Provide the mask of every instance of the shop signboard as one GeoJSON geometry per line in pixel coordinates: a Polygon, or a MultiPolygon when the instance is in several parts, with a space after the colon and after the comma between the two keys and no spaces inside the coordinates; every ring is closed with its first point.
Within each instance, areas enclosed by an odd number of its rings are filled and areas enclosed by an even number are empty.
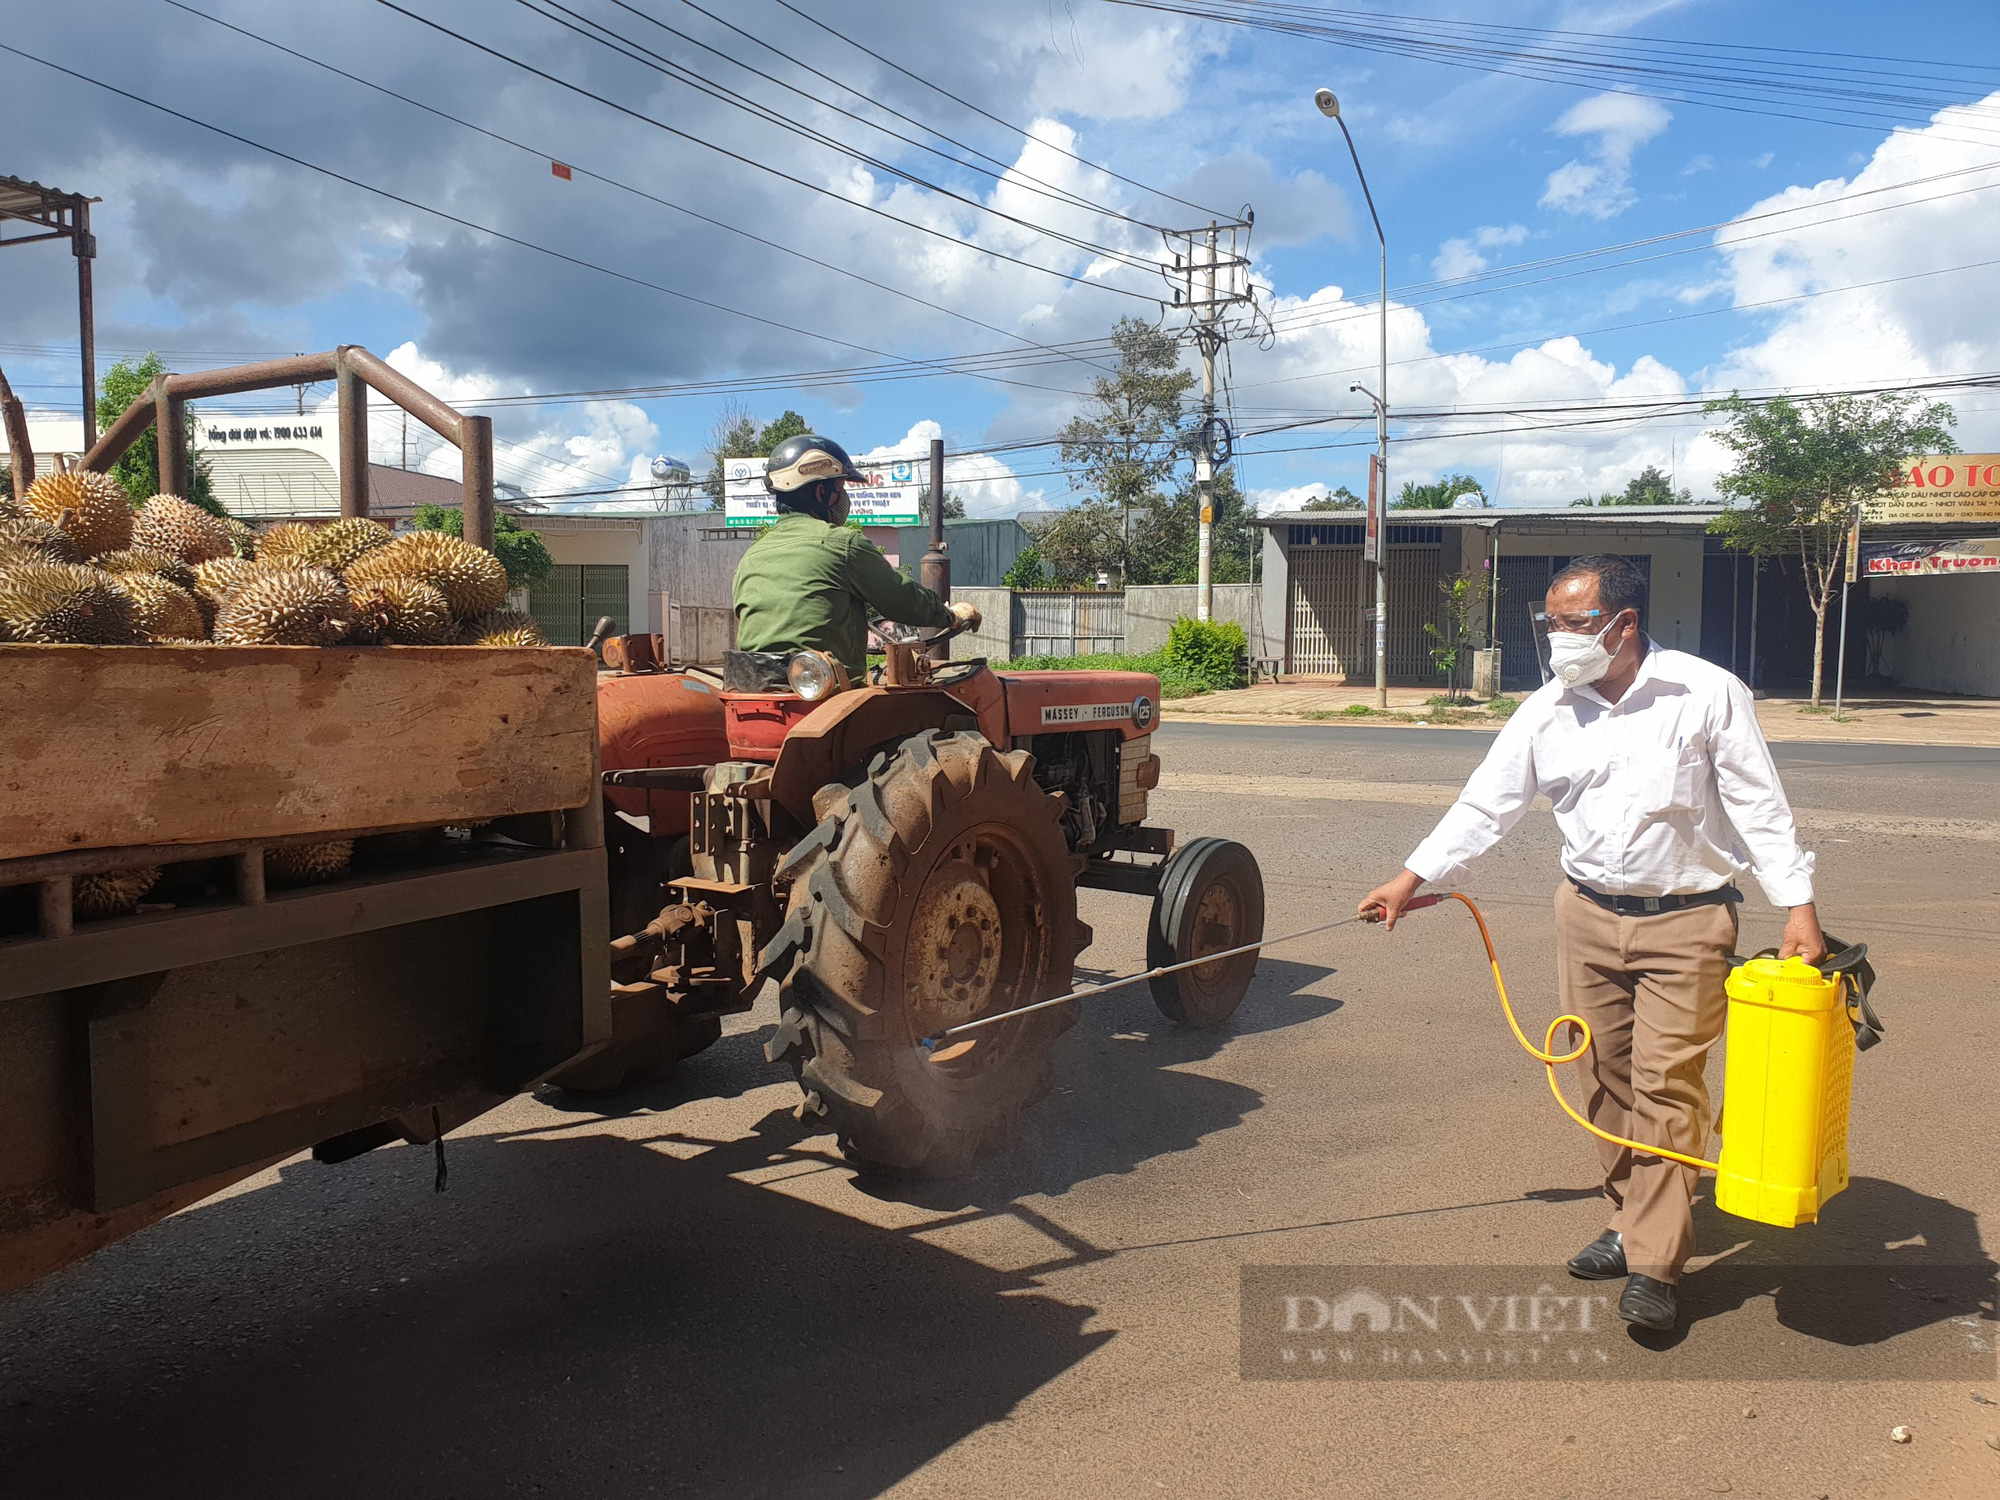
{"type": "MultiPolygon", "coordinates": [[[[864,481],[849,484],[850,520],[871,527],[913,526],[921,523],[920,499],[924,486],[918,477],[916,460],[902,459],[860,466],[864,481]]],[[[729,527],[769,525],[776,518],[775,499],[763,488],[764,462],[763,458],[726,458],[724,462],[725,522],[729,527]]]]}
{"type": "Polygon", "coordinates": [[[1866,543],[1862,550],[1864,572],[1869,578],[1951,576],[1984,573],[2000,576],[2000,538],[1969,538],[1956,540],[1866,543]]]}
{"type": "Polygon", "coordinates": [[[1870,526],[1920,523],[1939,524],[2000,521],[2000,453],[1927,456],[1912,459],[1898,471],[1898,483],[1869,501],[1866,520],[1870,526]]]}

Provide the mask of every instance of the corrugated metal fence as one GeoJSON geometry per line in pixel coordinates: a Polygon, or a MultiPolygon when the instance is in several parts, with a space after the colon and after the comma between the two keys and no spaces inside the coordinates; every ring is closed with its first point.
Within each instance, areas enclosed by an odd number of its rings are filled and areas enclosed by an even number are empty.
{"type": "Polygon", "coordinates": [[[1012,604],[1012,644],[1014,656],[1072,656],[1124,651],[1125,645],[1125,597],[1121,591],[1023,591],[1014,593],[1012,604]]]}

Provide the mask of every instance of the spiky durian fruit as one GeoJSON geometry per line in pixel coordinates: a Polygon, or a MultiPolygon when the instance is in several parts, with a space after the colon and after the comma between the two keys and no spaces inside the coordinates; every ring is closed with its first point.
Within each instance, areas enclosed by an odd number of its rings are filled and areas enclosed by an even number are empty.
{"type": "Polygon", "coordinates": [[[88,920],[129,914],[161,878],[160,867],[142,867],[76,877],[72,889],[72,909],[75,916],[88,920]]]}
{"type": "Polygon", "coordinates": [[[85,470],[72,470],[40,476],[26,493],[25,507],[33,516],[52,524],[59,524],[64,511],[74,512],[65,528],[84,557],[127,547],[132,542],[133,514],[125,489],[107,475],[85,470]]]}
{"type": "Polygon", "coordinates": [[[157,576],[185,590],[193,590],[196,580],[195,569],[175,555],[136,545],[129,548],[99,555],[91,560],[91,566],[115,575],[139,573],[157,576]]]}
{"type": "Polygon", "coordinates": [[[325,570],[309,568],[255,569],[224,599],[215,622],[214,639],[218,644],[324,646],[335,644],[347,630],[350,617],[348,597],[339,580],[325,570]]]}
{"type": "Polygon", "coordinates": [[[337,878],[351,866],[354,847],[352,840],[335,840],[318,843],[274,847],[265,850],[265,869],[267,882],[276,885],[291,885],[319,882],[337,878]]]}
{"type": "Polygon", "coordinates": [[[232,516],[222,523],[230,538],[235,557],[245,559],[255,558],[258,534],[250,526],[232,516]]]}
{"type": "Polygon", "coordinates": [[[15,555],[21,560],[37,560],[59,562],[76,562],[82,560],[73,538],[50,523],[30,517],[0,519],[0,555],[15,555]]]}
{"type": "Polygon", "coordinates": [[[211,632],[221,607],[233,589],[258,571],[258,566],[250,560],[241,558],[223,558],[196,565],[193,593],[211,632]]]}
{"type": "Polygon", "coordinates": [[[439,645],[455,643],[459,634],[443,592],[418,577],[389,577],[351,589],[350,598],[355,622],[347,638],[358,644],[439,645]]]}
{"type": "Polygon", "coordinates": [[[323,567],[338,574],[368,552],[388,545],[393,537],[388,528],[372,520],[358,518],[345,518],[314,530],[297,555],[299,561],[308,565],[323,567]]]}
{"type": "Polygon", "coordinates": [[[234,554],[234,546],[221,520],[178,496],[157,493],[143,504],[134,522],[133,545],[175,556],[190,565],[234,554]]]}
{"type": "Polygon", "coordinates": [[[132,620],[135,633],[142,641],[157,642],[207,640],[208,629],[202,612],[194,596],[161,576],[147,572],[137,571],[112,576],[132,601],[132,620]]]}
{"type": "Polygon", "coordinates": [[[531,615],[518,612],[500,611],[473,620],[464,626],[461,641],[467,645],[491,647],[545,647],[550,644],[531,615]]]}
{"type": "Polygon", "coordinates": [[[132,601],[113,576],[82,565],[25,561],[0,569],[0,640],[26,643],[129,644],[134,640],[132,601]]]}
{"type": "Polygon", "coordinates": [[[283,564],[289,566],[297,564],[313,536],[313,528],[302,523],[290,522],[274,526],[259,534],[255,546],[256,559],[261,562],[283,564]]]}
{"type": "Polygon", "coordinates": [[[443,532],[424,530],[397,537],[388,546],[375,549],[351,565],[347,574],[356,588],[391,576],[420,577],[444,593],[455,620],[470,620],[502,608],[508,588],[504,568],[492,554],[443,532]]]}

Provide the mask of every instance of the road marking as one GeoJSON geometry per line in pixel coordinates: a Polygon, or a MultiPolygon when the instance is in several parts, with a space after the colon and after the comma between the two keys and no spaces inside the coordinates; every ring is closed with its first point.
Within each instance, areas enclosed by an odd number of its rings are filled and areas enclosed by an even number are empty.
{"type": "MultiPolygon", "coordinates": [[[[1458,786],[1416,782],[1368,781],[1316,777],[1177,772],[1169,770],[1162,777],[1159,792],[1275,798],[1317,802],[1366,802],[1435,807],[1448,807],[1458,797],[1458,786]]],[[[1928,818],[1827,809],[1797,808],[1794,815],[1805,834],[1864,833],[1869,835],[1944,838],[1975,842],[2000,843],[2000,822],[1965,818],[1928,818]]],[[[1548,800],[1536,798],[1535,810],[1550,810],[1548,800]]]]}

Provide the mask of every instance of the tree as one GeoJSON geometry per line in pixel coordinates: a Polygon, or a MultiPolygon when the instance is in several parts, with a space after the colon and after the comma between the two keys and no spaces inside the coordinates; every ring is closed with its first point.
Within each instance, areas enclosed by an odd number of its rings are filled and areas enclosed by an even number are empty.
{"type": "Polygon", "coordinates": [[[1041,561],[1039,550],[1033,545],[1029,545],[1017,554],[1001,581],[1003,586],[1012,590],[1030,590],[1049,587],[1049,581],[1041,561]]]}
{"type": "Polygon", "coordinates": [[[1421,485],[1406,481],[1390,509],[1422,509],[1437,510],[1450,509],[1454,500],[1462,494],[1480,491],[1482,487],[1474,477],[1462,473],[1451,475],[1428,484],[1421,485]]]}
{"type": "Polygon", "coordinates": [[[1736,396],[1709,403],[1706,410],[1730,418],[1717,437],[1736,457],[1736,466],[1717,480],[1717,489],[1730,500],[1744,502],[1710,523],[1727,547],[1759,557],[1797,555],[1815,618],[1812,706],[1821,706],[1826,617],[1836,579],[1842,572],[1852,510],[1900,483],[1900,472],[1913,455],[1958,451],[1948,429],[1956,421],[1950,405],[1892,393],[1875,396],[1820,396],[1796,402],[1781,397],[1757,406],[1736,396]]]}
{"type": "MultiPolygon", "coordinates": [[[[1191,478],[1170,496],[1150,498],[1133,523],[1128,558],[1128,582],[1140,584],[1191,584],[1198,581],[1199,500],[1191,478]]],[[[1255,582],[1260,570],[1262,538],[1228,467],[1216,470],[1212,483],[1212,580],[1217,583],[1255,582]]]]}
{"type": "MultiPolygon", "coordinates": [[[[964,500],[947,488],[945,492],[944,515],[945,520],[965,518],[967,513],[964,500]]],[[[931,491],[927,485],[920,491],[919,502],[919,514],[921,522],[928,525],[931,514],[931,491]]]]}
{"type": "MultiPolygon", "coordinates": [[[[520,525],[511,515],[498,511],[495,515],[494,553],[505,570],[510,589],[530,588],[547,580],[553,573],[555,564],[540,535],[520,525]]],[[[463,538],[464,520],[462,509],[432,504],[419,504],[412,513],[412,525],[418,529],[441,531],[463,538]]]]}
{"type": "Polygon", "coordinates": [[[1572,507],[1689,504],[1692,499],[1691,492],[1685,488],[1675,492],[1668,476],[1653,465],[1648,465],[1639,475],[1630,480],[1622,492],[1607,492],[1594,500],[1587,496],[1572,501],[1572,507]]]}
{"type": "Polygon", "coordinates": [[[737,401],[725,402],[712,426],[706,449],[712,460],[701,485],[709,497],[711,510],[723,510],[725,502],[724,459],[730,457],[767,457],[777,446],[788,438],[805,434],[813,430],[803,417],[789,408],[772,421],[760,424],[748,408],[737,401]]]}
{"type": "Polygon", "coordinates": [[[1365,509],[1365,502],[1344,484],[1329,493],[1324,493],[1306,502],[1300,509],[1309,512],[1348,511],[1365,509]]]}
{"type": "Polygon", "coordinates": [[[1118,508],[1102,498],[1092,497],[1030,527],[1034,546],[1049,587],[1092,587],[1101,573],[1119,581],[1125,574],[1128,555],[1123,519],[1118,508]]]}
{"type": "Polygon", "coordinates": [[[1481,638],[1491,596],[1491,577],[1483,571],[1466,573],[1438,582],[1444,624],[1426,622],[1423,628],[1434,644],[1427,649],[1438,672],[1446,678],[1448,698],[1458,701],[1458,671],[1464,658],[1465,648],[1481,638]]]}
{"type": "MultiPolygon", "coordinates": [[[[122,359],[105,372],[98,386],[97,417],[99,432],[107,430],[137,401],[147,398],[154,377],[165,372],[165,366],[154,352],[138,361],[122,359]]],[[[154,426],[148,426],[113,465],[110,474],[120,483],[136,507],[159,489],[159,436],[154,426]]],[[[210,466],[194,447],[195,416],[191,409],[184,415],[189,469],[188,493],[183,498],[224,520],[228,512],[214,496],[210,466]]]]}
{"type": "Polygon", "coordinates": [[[1115,510],[1129,532],[1133,510],[1153,500],[1187,449],[1185,399],[1196,377],[1181,367],[1179,342],[1140,319],[1121,318],[1110,333],[1118,355],[1115,373],[1094,378],[1089,405],[1058,433],[1061,460],[1081,485],[1115,510]]]}

